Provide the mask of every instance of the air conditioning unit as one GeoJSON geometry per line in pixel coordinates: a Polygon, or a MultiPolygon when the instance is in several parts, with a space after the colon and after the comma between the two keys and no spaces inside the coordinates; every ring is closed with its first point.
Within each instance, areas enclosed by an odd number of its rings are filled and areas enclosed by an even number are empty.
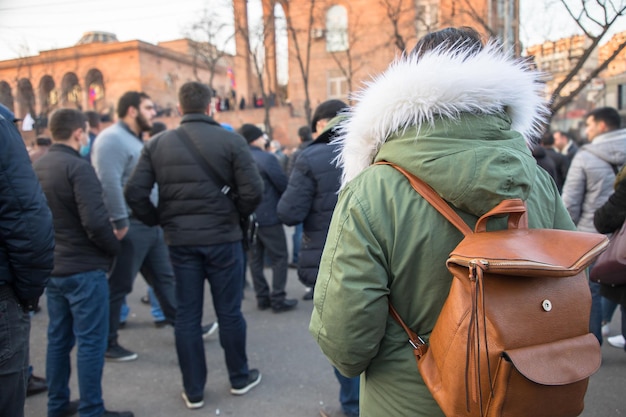
{"type": "Polygon", "coordinates": [[[324,29],[318,28],[315,28],[311,29],[311,38],[314,39],[320,39],[324,38],[324,29]]]}

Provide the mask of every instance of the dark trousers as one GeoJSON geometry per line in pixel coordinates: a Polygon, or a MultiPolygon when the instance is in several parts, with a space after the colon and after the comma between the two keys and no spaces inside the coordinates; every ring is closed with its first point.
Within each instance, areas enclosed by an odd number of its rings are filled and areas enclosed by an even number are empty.
{"type": "Polygon", "coordinates": [[[30,319],[29,314],[24,312],[9,284],[0,285],[0,417],[23,417],[28,374],[30,319]]]}
{"type": "Polygon", "coordinates": [[[192,400],[202,399],[207,376],[205,353],[201,325],[204,296],[204,282],[208,280],[219,327],[219,337],[229,375],[231,385],[236,386],[246,385],[249,374],[246,347],[246,323],[241,310],[243,286],[242,276],[243,262],[243,253],[242,242],[235,242],[205,246],[171,246],[169,250],[176,278],[176,294],[178,305],[175,327],[176,348],[186,394],[192,400]]]}
{"type": "Polygon", "coordinates": [[[168,249],[164,242],[162,229],[158,227],[149,227],[135,219],[131,219],[131,223],[127,234],[121,242],[121,250],[115,261],[109,277],[110,308],[109,317],[109,345],[117,343],[117,338],[122,304],[125,296],[131,292],[135,276],[140,271],[148,283],[153,289],[165,316],[165,318],[173,322],[176,316],[175,284],[173,271],[169,259],[168,249]]]}
{"type": "Polygon", "coordinates": [[[249,266],[253,281],[254,289],[258,300],[270,300],[272,304],[281,303],[285,298],[286,294],[285,289],[287,278],[288,254],[285,234],[282,224],[259,227],[258,230],[257,240],[250,250],[249,266]],[[267,253],[272,265],[272,280],[271,291],[263,271],[264,267],[264,260],[267,253]]]}

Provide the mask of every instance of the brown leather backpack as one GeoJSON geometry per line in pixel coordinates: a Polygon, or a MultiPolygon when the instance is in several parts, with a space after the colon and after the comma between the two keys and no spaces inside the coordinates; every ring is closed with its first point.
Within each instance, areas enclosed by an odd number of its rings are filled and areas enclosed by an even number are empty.
{"type": "Polygon", "coordinates": [[[406,330],[415,353],[420,374],[437,402],[447,417],[568,417],[581,415],[589,377],[601,366],[601,356],[599,342],[589,331],[591,300],[585,269],[608,245],[606,237],[599,234],[547,229],[528,229],[525,204],[520,200],[505,200],[478,220],[474,232],[432,188],[402,168],[389,164],[404,174],[415,190],[419,193],[463,233],[464,238],[451,253],[446,265],[454,277],[449,294],[427,343],[417,334],[408,328],[390,304],[390,313],[406,330]],[[508,230],[486,231],[489,217],[508,215],[508,230]]]}

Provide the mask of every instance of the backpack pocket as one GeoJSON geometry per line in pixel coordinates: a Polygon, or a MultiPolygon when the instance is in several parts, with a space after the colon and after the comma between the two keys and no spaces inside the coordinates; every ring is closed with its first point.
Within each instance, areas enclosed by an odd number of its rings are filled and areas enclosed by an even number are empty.
{"type": "Polygon", "coordinates": [[[589,333],[585,335],[546,344],[532,346],[504,351],[500,357],[493,382],[493,392],[487,408],[486,417],[575,417],[582,413],[584,406],[583,400],[587,387],[589,377],[599,369],[601,362],[600,347],[594,335],[589,333]],[[589,361],[580,361],[580,357],[598,359],[589,361]]]}

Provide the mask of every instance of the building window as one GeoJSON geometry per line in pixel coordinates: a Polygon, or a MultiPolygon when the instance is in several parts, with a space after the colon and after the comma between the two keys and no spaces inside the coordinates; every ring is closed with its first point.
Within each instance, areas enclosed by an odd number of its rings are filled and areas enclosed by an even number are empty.
{"type": "Polygon", "coordinates": [[[348,85],[347,78],[339,71],[331,71],[328,75],[327,81],[328,91],[328,99],[336,99],[347,100],[348,94],[348,85]]]}
{"type": "Polygon", "coordinates": [[[348,17],[346,8],[344,6],[334,5],[329,8],[326,15],[326,48],[327,52],[339,52],[347,50],[349,46],[348,33],[348,17]]]}

